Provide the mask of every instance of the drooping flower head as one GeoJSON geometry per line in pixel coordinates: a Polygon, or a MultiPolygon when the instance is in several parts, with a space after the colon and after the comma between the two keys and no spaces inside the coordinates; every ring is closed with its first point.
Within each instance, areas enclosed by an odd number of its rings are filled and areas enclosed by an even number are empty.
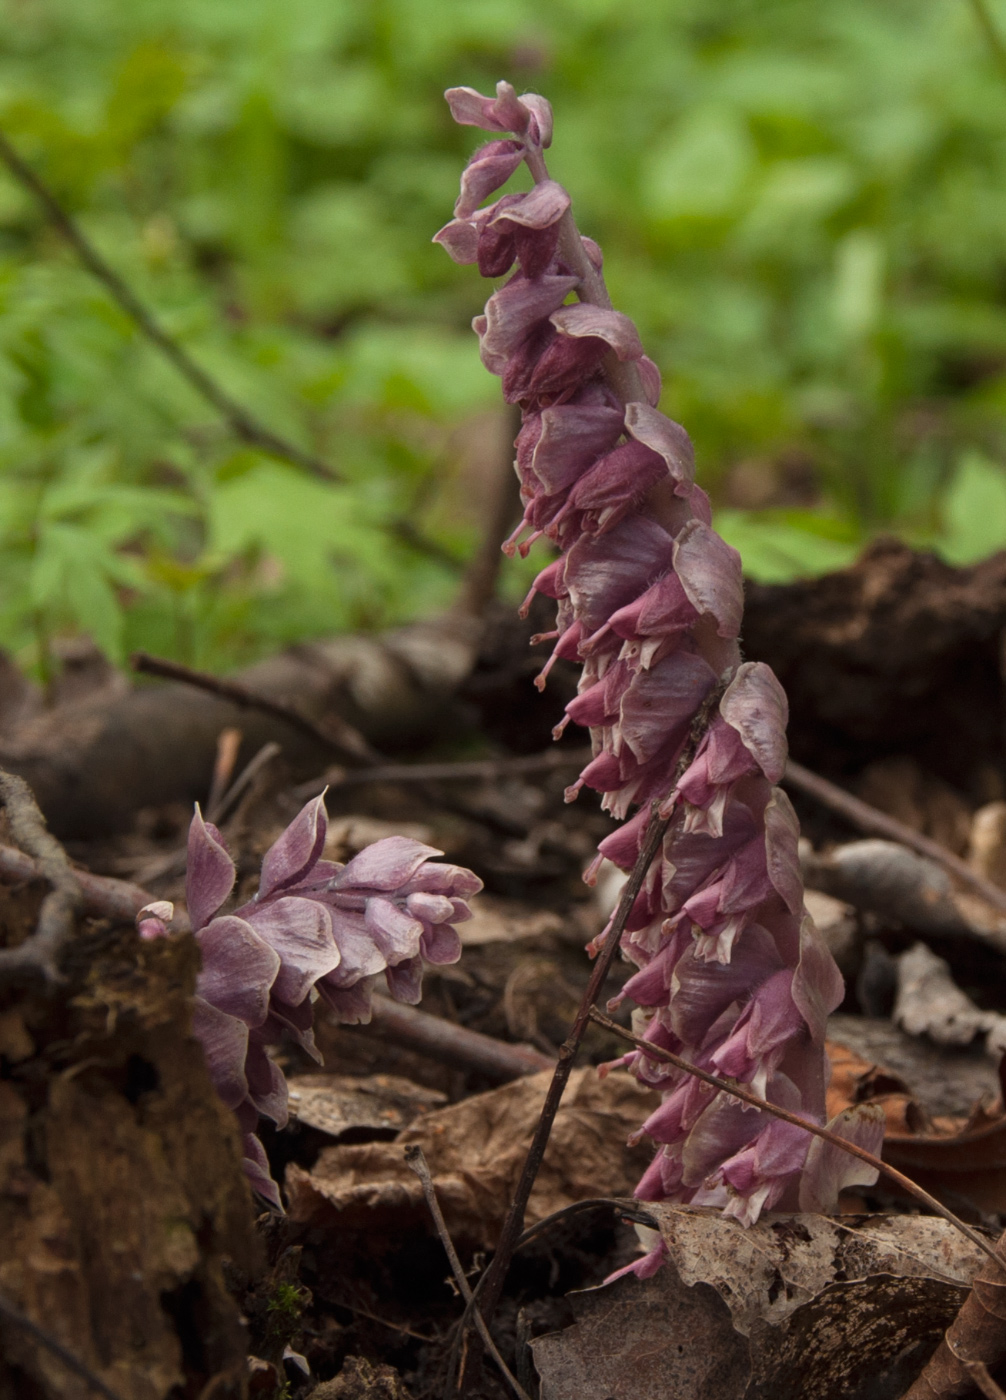
{"type": "MultiPolygon", "coordinates": [[[[235,1111],[243,1131],[246,1173],[256,1190],[278,1207],[281,1201],[255,1128],[262,1114],[282,1128],[287,1123],[287,1086],[282,1072],[265,1050],[287,1034],[318,1060],[313,1035],[313,995],[318,994],[344,1023],[369,1022],[373,989],[382,977],[392,998],[415,1005],[420,1000],[424,964],[447,964],[458,960],[462,946],[455,925],[472,917],[465,899],[481,889],[481,881],[468,870],[434,860],[443,852],[400,835],[375,842],[344,865],[321,859],[328,826],[322,796],[307,804],[264,855],[257,895],[231,913],[218,913],[233,890],[236,870],[221,833],[196,810],[189,830],[186,893],[190,919],[203,959],[197,982],[193,1028],[204,1047],[213,1083],[225,1104],[235,1111]]],[[[160,936],[171,916],[171,906],[157,905],[142,911],[138,921],[142,937],[160,936]]]]}
{"type": "MultiPolygon", "coordinates": [[[[826,1017],[843,995],[839,972],[803,907],[795,814],[778,784],[786,760],[786,696],[767,665],[742,662],[739,641],[744,606],[740,557],[713,531],[708,496],[694,483],[694,454],[686,431],[659,411],[660,377],[629,318],[613,309],[603,282],[601,249],[577,232],[567,191],[549,178],[543,154],[553,130],[546,100],[499,83],[495,99],[461,87],[445,94],[456,121],[494,133],[463,174],[455,218],[434,237],[456,262],[477,264],[484,277],[508,277],[473,323],[485,367],[501,377],[504,398],[522,409],[515,464],[525,514],[504,550],[523,554],[542,537],[559,551],[531,589],[556,600],[553,654],[538,680],[542,685],[557,656],[582,662],[581,680],[557,733],[572,721],[590,729],[594,757],[566,794],[571,801],[585,785],[602,793],[602,806],[623,824],[603,841],[586,877],[591,882],[604,858],[627,871],[635,864],[654,804],[672,820],[660,857],[650,869],[623,932],[622,951],[638,968],[622,992],[648,1012],[646,1038],[713,1072],[746,1082],[764,1098],[820,1124],[824,1115],[826,1017]],[[524,163],[533,187],[485,204],[524,163]]],[[[693,1078],[634,1051],[622,1061],[663,1092],[663,1103],[641,1129],[658,1144],[657,1157],[637,1189],[642,1197],[717,1205],[748,1224],[770,1207],[827,1209],[843,1183],[863,1179],[856,1159],[810,1151],[810,1134],[711,1090],[693,1078]]],[[[835,1126],[865,1145],[880,1146],[877,1122],[855,1119],[835,1126]]]]}

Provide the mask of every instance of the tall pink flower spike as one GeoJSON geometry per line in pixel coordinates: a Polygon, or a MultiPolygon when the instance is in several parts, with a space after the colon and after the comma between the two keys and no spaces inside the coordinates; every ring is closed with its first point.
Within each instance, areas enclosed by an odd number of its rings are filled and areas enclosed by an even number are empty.
{"type": "MultiPolygon", "coordinates": [[[[511,274],[473,322],[485,366],[502,379],[504,398],[522,408],[515,463],[525,509],[522,524],[503,548],[510,555],[544,536],[561,554],[538,575],[532,590],[557,601],[554,655],[583,662],[579,690],[558,730],[571,720],[590,729],[594,758],[566,794],[571,801],[585,784],[603,793],[603,806],[624,824],[603,842],[585,878],[592,884],[604,856],[626,871],[633,868],[655,800],[673,822],[628,919],[621,950],[638,969],[622,991],[645,1010],[645,1038],[705,1068],[748,1084],[761,1096],[821,1124],[825,1115],[825,1020],[842,998],[842,977],[803,906],[796,816],[779,783],[786,758],[787,697],[767,665],[742,661],[738,642],[743,610],[741,559],[712,529],[709,498],[694,482],[694,454],[686,431],[659,411],[660,377],[630,319],[610,307],[598,245],[577,233],[567,192],[549,177],[543,156],[553,129],[548,102],[499,83],[495,100],[463,87],[445,93],[456,121],[513,136],[477,150],[464,174],[455,219],[434,236],[456,262],[477,263],[484,276],[511,274]],[[534,182],[530,190],[479,208],[517,169],[522,157],[534,182]],[[691,762],[677,773],[697,722],[706,727],[691,762]]],[[[636,1189],[638,1197],[714,1206],[750,1225],[764,1209],[831,1209],[843,1184],[866,1183],[862,1165],[837,1150],[811,1151],[812,1136],[633,1051],[620,1062],[662,1092],[663,1102],[639,1130],[658,1144],[655,1159],[636,1189]]],[[[878,1152],[883,1127],[846,1116],[832,1128],[878,1152]]],[[[646,1274],[660,1262],[659,1247],[634,1267],[646,1274]]]]}
{"type": "MultiPolygon", "coordinates": [[[[236,870],[220,832],[197,809],[189,830],[186,893],[189,915],[203,957],[197,982],[193,1029],[204,1048],[212,1080],[224,1103],[235,1112],[243,1133],[245,1173],[254,1189],[278,1209],[282,1204],[256,1129],[261,1114],[281,1128],[287,1123],[287,1086],[283,1073],[265,1051],[287,1034],[318,1060],[312,1032],[314,996],[320,996],[344,1023],[369,1022],[373,987],[383,977],[392,998],[415,1005],[420,999],[424,964],[449,964],[459,959],[462,946],[454,925],[472,917],[465,898],[481,890],[481,881],[469,870],[431,860],[443,853],[402,835],[378,840],[343,866],[321,859],[328,827],[323,796],[309,802],[266,853],[255,898],[226,915],[218,912],[232,891],[236,870]]],[[[163,901],[142,910],[137,920],[141,938],[162,936],[174,911],[163,901]]]]}

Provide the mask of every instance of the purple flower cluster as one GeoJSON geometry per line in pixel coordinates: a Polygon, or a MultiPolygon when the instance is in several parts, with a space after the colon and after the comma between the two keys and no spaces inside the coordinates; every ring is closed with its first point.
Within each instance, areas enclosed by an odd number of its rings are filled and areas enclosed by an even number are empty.
{"type": "MultiPolygon", "coordinates": [[[[477,263],[484,277],[509,276],[474,322],[485,366],[502,379],[504,397],[523,411],[515,462],[525,509],[520,528],[504,547],[511,553],[544,536],[560,551],[532,586],[558,603],[552,658],[580,660],[583,678],[564,718],[590,728],[594,756],[566,797],[571,801],[585,784],[603,794],[603,806],[624,824],[602,843],[588,881],[604,857],[626,871],[634,865],[655,803],[673,822],[629,917],[621,947],[638,969],[623,991],[647,1012],[645,1037],[702,1067],[748,1084],[763,1097],[820,1124],[824,1116],[826,1018],[843,996],[839,972],[803,906],[796,814],[778,784],[786,759],[787,698],[767,665],[742,662],[738,640],[744,607],[740,557],[712,529],[708,497],[694,482],[694,456],[686,431],[657,410],[661,380],[630,319],[612,309],[601,275],[601,250],[575,230],[568,193],[548,177],[542,153],[552,137],[549,104],[500,83],[495,100],[463,87],[445,94],[457,122],[513,135],[476,150],[463,175],[455,219],[435,236],[457,262],[477,263]],[[481,208],[524,161],[535,183],[481,208]]],[[[623,1060],[664,1099],[640,1130],[659,1144],[656,1158],[637,1188],[638,1196],[718,1206],[748,1224],[766,1208],[826,1208],[835,1192],[863,1169],[837,1149],[809,1152],[810,1135],[635,1052],[623,1060]]],[[[840,1130],[878,1148],[878,1125],[841,1123],[840,1130]]]]}
{"type": "MultiPolygon", "coordinates": [[[[322,797],[309,802],[264,855],[257,895],[230,914],[218,912],[233,890],[236,870],[220,832],[196,811],[189,830],[186,893],[188,911],[203,960],[196,988],[193,1029],[204,1048],[213,1083],[224,1103],[236,1113],[243,1132],[246,1172],[255,1190],[278,1207],[279,1194],[256,1130],[260,1114],[282,1127],[287,1123],[287,1086],[283,1074],[265,1049],[288,1034],[318,1060],[312,1032],[314,992],[347,1024],[370,1021],[372,989],[382,975],[392,998],[415,1005],[420,999],[424,963],[449,964],[459,959],[462,944],[454,926],[472,917],[465,898],[481,890],[481,881],[467,869],[430,860],[443,852],[398,835],[375,842],[344,865],[322,860],[328,821],[322,797]]],[[[172,906],[159,903],[141,912],[137,923],[142,937],[163,936],[172,906]]]]}

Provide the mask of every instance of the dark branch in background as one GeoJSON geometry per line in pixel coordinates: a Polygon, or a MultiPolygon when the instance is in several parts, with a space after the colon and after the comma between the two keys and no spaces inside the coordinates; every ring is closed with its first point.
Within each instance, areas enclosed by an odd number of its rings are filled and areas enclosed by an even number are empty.
{"type": "Polygon", "coordinates": [[[101,283],[142,334],[153,344],[198,393],[218,412],[239,439],[275,457],[307,470],[314,475],[329,481],[341,481],[341,474],[322,460],[271,431],[225,392],[216,382],[161,325],[117,272],[105,260],[49,187],[21,157],[4,133],[0,130],[0,158],[14,177],[36,200],[53,226],[73,248],[84,267],[101,283]]]}
{"type": "Polygon", "coordinates": [[[994,61],[998,67],[1002,76],[1006,79],[1006,44],[997,27],[985,0],[968,0],[978,25],[982,32],[994,61]]]}
{"type": "Polygon", "coordinates": [[[976,872],[964,861],[940,844],[849,793],[790,759],[786,766],[783,782],[820,802],[861,829],[899,843],[933,860],[970,887],[987,902],[1002,912],[1006,912],[1006,892],[976,872]]]}
{"type": "Polygon", "coordinates": [[[487,490],[490,496],[479,546],[465,568],[455,607],[476,617],[482,615],[496,593],[502,558],[501,546],[521,516],[522,509],[518,477],[514,467],[513,442],[520,430],[521,418],[519,407],[515,405],[508,408],[509,439],[497,460],[489,464],[487,490]]]}
{"type": "Polygon", "coordinates": [[[49,832],[29,786],[23,779],[0,769],[0,803],[6,808],[11,834],[23,851],[34,858],[39,873],[52,887],[42,903],[35,932],[17,946],[0,950],[0,981],[42,979],[50,985],[61,980],[58,965],[59,956],[74,935],[76,918],[85,901],[80,883],[61,844],[49,832]]]}
{"type": "Polygon", "coordinates": [[[71,1372],[84,1382],[91,1390],[109,1400],[120,1400],[119,1396],[98,1376],[55,1338],[7,1301],[0,1297],[0,1318],[25,1331],[54,1356],[71,1372]]]}
{"type": "Polygon", "coordinates": [[[595,1008],[591,1008],[589,1016],[596,1024],[634,1046],[652,1059],[670,1064],[709,1085],[741,1101],[805,1130],[809,1133],[861,1160],[888,1176],[932,1211],[943,1218],[1004,1269],[1006,1265],[990,1244],[909,1177],[859,1145],[851,1142],[799,1115],[764,1100],[736,1081],[712,1074],[693,1065],[673,1053],[656,1046],[622,1027],[595,1008]]]}
{"type": "Polygon", "coordinates": [[[208,692],[244,708],[251,708],[283,721],[320,745],[335,751],[351,763],[376,764],[380,757],[353,726],[334,714],[326,717],[326,728],[316,724],[293,706],[257,694],[240,685],[140,651],[131,655],[131,665],[136,672],[180,681],[208,692]]]}
{"type": "MultiPolygon", "coordinates": [[[[413,1144],[405,1149],[405,1159],[408,1166],[419,1177],[426,1202],[449,1261],[458,1288],[467,1306],[473,1302],[473,1294],[448,1231],[436,1194],[429,1167],[421,1148],[413,1144]]],[[[476,1309],[472,1314],[476,1327],[483,1342],[504,1377],[519,1400],[530,1400],[529,1396],[509,1370],[499,1353],[480,1312],[476,1309]]]]}

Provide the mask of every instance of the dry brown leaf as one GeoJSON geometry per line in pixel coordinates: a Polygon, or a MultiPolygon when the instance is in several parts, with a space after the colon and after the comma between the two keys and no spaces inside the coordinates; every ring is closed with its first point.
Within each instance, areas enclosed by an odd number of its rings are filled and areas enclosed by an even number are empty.
{"type": "Polygon", "coordinates": [[[649,1205],[671,1256],[667,1264],[643,1284],[631,1276],[571,1298],[579,1322],[567,1330],[532,1342],[545,1400],[798,1400],[896,1400],[964,1299],[983,1255],[941,1220],[921,1217],[864,1217],[846,1221],[813,1215],[767,1217],[747,1230],[715,1213],[683,1207],[649,1205]]]}
{"type": "MultiPolygon", "coordinates": [[[[425,1216],[421,1185],[404,1162],[403,1147],[418,1144],[427,1157],[449,1229],[459,1238],[482,1247],[493,1247],[521,1169],[552,1073],[546,1070],[425,1115],[392,1142],[325,1148],[311,1172],[291,1164],[286,1175],[292,1221],[345,1229],[396,1230],[425,1216]]],[[[656,1105],[659,1098],[628,1075],[618,1071],[601,1080],[594,1069],[580,1069],[571,1075],[527,1212],[528,1224],[574,1201],[595,1196],[628,1196],[649,1160],[651,1147],[627,1148],[626,1139],[656,1105]]]]}
{"type": "Polygon", "coordinates": [[[350,1131],[397,1132],[408,1126],[423,1113],[443,1106],[447,1100],[445,1094],[416,1084],[400,1076],[381,1074],[355,1077],[330,1074],[295,1076],[288,1081],[291,1115],[300,1123],[337,1139],[350,1131]]]}
{"type": "MultiPolygon", "coordinates": [[[[968,1117],[930,1116],[914,1099],[901,1078],[861,1058],[846,1047],[828,1041],[828,1052],[832,1067],[832,1080],[828,1095],[829,1116],[854,1103],[878,1102],[884,1109],[887,1120],[882,1156],[935,1196],[959,1211],[964,1202],[978,1214],[1006,1212],[1006,1118],[1000,1105],[977,1104],[968,1117]]],[[[883,1190],[895,1195],[901,1193],[887,1180],[883,1190]]]]}

